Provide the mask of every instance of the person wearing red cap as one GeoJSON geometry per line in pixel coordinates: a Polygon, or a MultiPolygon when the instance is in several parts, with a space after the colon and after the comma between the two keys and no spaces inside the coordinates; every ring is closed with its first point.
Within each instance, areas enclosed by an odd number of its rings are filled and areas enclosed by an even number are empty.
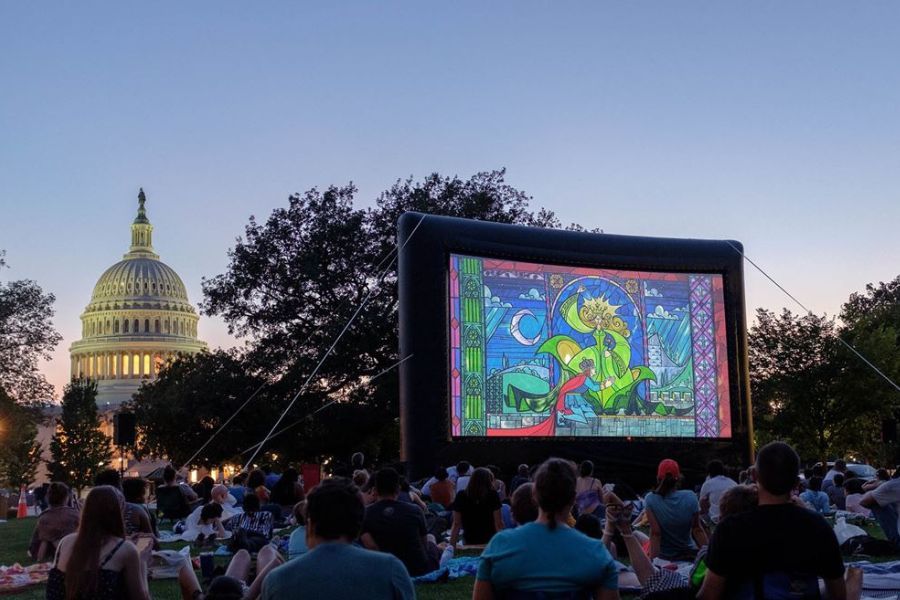
{"type": "Polygon", "coordinates": [[[647,494],[645,511],[650,525],[650,558],[658,557],[668,560],[693,560],[699,548],[707,543],[706,533],[700,524],[699,515],[700,509],[697,497],[693,492],[678,489],[681,478],[680,468],[677,462],[671,459],[664,459],[659,464],[657,472],[658,485],[655,491],[647,494]]]}

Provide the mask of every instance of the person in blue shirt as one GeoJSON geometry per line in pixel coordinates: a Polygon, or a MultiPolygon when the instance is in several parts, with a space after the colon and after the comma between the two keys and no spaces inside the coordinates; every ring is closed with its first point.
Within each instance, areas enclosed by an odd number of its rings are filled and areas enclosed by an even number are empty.
{"type": "Polygon", "coordinates": [[[537,521],[497,533],[488,544],[482,555],[473,592],[473,600],[490,600],[509,591],[555,593],[588,592],[592,598],[606,600],[619,599],[617,570],[611,556],[600,540],[592,539],[565,524],[575,501],[576,473],[573,463],[552,457],[540,466],[535,476],[534,491],[539,510],[537,521]]]}
{"type": "Polygon", "coordinates": [[[658,557],[668,560],[693,560],[699,547],[706,545],[708,541],[707,536],[699,520],[700,507],[698,497],[691,491],[678,489],[681,479],[680,467],[676,461],[671,459],[664,459],[659,463],[657,476],[658,488],[645,496],[645,513],[650,525],[650,550],[649,555],[651,559],[658,557]]]}
{"type": "Polygon", "coordinates": [[[809,479],[807,490],[800,494],[800,499],[804,501],[811,509],[823,515],[831,515],[830,500],[827,494],[821,491],[823,480],[821,477],[813,477],[809,479]]]}
{"type": "Polygon", "coordinates": [[[352,544],[360,533],[365,511],[360,492],[350,481],[342,478],[325,479],[307,496],[306,533],[309,551],[270,572],[265,578],[261,597],[265,600],[281,600],[287,598],[327,598],[331,600],[355,600],[360,598],[394,600],[413,600],[415,596],[413,584],[402,562],[390,554],[363,549],[352,544]]]}

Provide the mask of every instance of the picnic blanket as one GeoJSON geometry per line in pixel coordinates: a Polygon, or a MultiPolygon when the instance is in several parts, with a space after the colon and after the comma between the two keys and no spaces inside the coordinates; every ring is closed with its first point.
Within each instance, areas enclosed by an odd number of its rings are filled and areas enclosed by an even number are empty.
{"type": "Polygon", "coordinates": [[[0,594],[11,594],[18,593],[30,587],[43,584],[47,581],[49,572],[52,567],[52,562],[45,562],[24,567],[18,563],[11,566],[0,566],[0,594]]]}
{"type": "Polygon", "coordinates": [[[872,563],[868,561],[847,563],[847,566],[862,568],[863,574],[862,599],[895,598],[900,594],[900,561],[893,561],[881,563],[872,563]]]}

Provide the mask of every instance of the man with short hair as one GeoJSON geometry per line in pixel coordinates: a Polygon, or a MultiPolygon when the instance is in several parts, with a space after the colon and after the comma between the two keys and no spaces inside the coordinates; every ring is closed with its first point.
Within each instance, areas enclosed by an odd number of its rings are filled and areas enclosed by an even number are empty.
{"type": "Polygon", "coordinates": [[[834,463],[833,467],[825,474],[824,479],[825,482],[831,482],[834,478],[836,474],[840,473],[846,476],[847,468],[846,461],[843,459],[837,459],[834,463]]]}
{"type": "Polygon", "coordinates": [[[62,538],[78,530],[80,511],[68,505],[70,490],[64,483],[54,482],[49,485],[46,496],[49,508],[41,513],[37,520],[29,548],[29,555],[36,561],[51,560],[55,553],[57,545],[62,538]]]}
{"type": "Polygon", "coordinates": [[[708,471],[708,477],[702,485],[700,491],[699,497],[701,513],[708,514],[710,518],[714,523],[718,523],[720,514],[719,506],[722,495],[729,489],[736,486],[737,483],[725,475],[725,468],[723,462],[717,459],[709,462],[707,467],[708,471]]]}
{"type": "Polygon", "coordinates": [[[440,550],[434,543],[427,540],[427,525],[422,510],[414,504],[398,500],[400,489],[400,477],[396,470],[389,468],[384,468],[376,472],[374,486],[376,501],[367,507],[362,527],[361,541],[366,548],[390,553],[402,561],[411,576],[418,576],[436,569],[440,558],[440,550]]]}
{"type": "Polygon", "coordinates": [[[708,569],[699,597],[706,600],[728,597],[785,597],[789,593],[798,598],[819,598],[818,577],[824,578],[828,599],[845,600],[846,592],[843,576],[844,566],[837,540],[831,528],[822,516],[792,503],[792,492],[798,481],[800,460],[793,448],[782,442],[772,442],[759,451],[756,462],[758,482],[759,504],[754,510],[726,517],[717,527],[710,542],[706,559],[708,569]]]}
{"type": "Polygon", "coordinates": [[[296,597],[313,598],[327,598],[331,600],[355,600],[359,598],[394,600],[411,600],[415,598],[413,584],[402,562],[393,555],[361,549],[352,544],[360,532],[365,510],[358,488],[345,479],[326,479],[308,495],[306,534],[309,551],[272,571],[264,578],[262,600],[279,600],[296,597]]]}

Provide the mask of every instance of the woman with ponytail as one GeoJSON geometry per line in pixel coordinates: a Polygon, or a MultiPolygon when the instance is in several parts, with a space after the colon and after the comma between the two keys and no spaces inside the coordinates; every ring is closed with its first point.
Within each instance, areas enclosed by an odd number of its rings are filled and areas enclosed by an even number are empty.
{"type": "Polygon", "coordinates": [[[659,463],[657,475],[657,488],[645,497],[645,513],[650,524],[650,548],[649,555],[651,559],[658,557],[667,560],[693,560],[699,548],[708,543],[707,535],[700,523],[699,514],[700,510],[698,498],[693,492],[679,489],[681,478],[680,468],[677,462],[671,459],[664,459],[659,463]]]}
{"type": "Polygon", "coordinates": [[[539,593],[554,594],[585,594],[598,599],[609,600],[618,598],[618,577],[613,559],[600,540],[591,539],[566,524],[576,497],[576,471],[573,463],[561,459],[551,458],[541,465],[534,477],[534,493],[539,509],[538,520],[513,529],[500,532],[492,538],[482,555],[477,574],[473,596],[473,600],[489,600],[518,592],[535,595],[539,593]]]}
{"type": "Polygon", "coordinates": [[[60,541],[53,567],[50,572],[46,590],[46,600],[149,600],[147,582],[139,552],[133,544],[125,539],[125,530],[123,517],[124,497],[119,490],[106,484],[92,489],[88,495],[82,511],[78,531],[65,537],[60,541]]]}

